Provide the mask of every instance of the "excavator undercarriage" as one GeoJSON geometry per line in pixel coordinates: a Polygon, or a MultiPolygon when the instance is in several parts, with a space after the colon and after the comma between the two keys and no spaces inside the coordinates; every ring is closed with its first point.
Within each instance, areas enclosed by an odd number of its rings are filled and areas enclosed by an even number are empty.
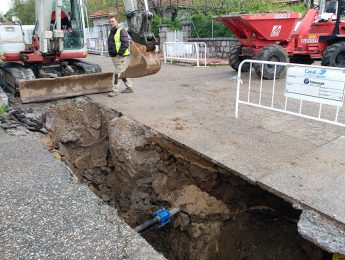
{"type": "Polygon", "coordinates": [[[20,95],[22,102],[26,103],[52,100],[66,97],[70,97],[88,94],[107,92],[111,90],[112,82],[112,73],[102,73],[99,65],[76,59],[70,59],[57,63],[28,65],[24,65],[19,63],[13,62],[0,63],[0,76],[5,82],[6,89],[16,95],[20,95]]]}

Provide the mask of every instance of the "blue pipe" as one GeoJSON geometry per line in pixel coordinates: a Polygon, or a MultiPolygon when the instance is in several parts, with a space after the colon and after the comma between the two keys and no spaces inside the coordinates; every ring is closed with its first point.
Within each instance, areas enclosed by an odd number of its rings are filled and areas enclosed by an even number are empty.
{"type": "Polygon", "coordinates": [[[167,210],[164,208],[162,208],[162,209],[155,212],[153,218],[152,218],[140,225],[135,228],[135,232],[136,230],[139,234],[140,233],[150,228],[155,225],[160,224],[160,227],[162,227],[171,222],[171,221],[170,217],[180,212],[182,210],[179,208],[173,208],[169,210],[167,210]]]}

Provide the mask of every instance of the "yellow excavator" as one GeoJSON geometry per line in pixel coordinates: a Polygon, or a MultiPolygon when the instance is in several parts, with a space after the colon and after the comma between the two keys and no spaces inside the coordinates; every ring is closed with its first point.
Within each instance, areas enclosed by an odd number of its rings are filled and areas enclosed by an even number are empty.
{"type": "MultiPolygon", "coordinates": [[[[23,103],[46,101],[62,98],[110,91],[112,87],[112,73],[102,73],[99,65],[83,60],[87,55],[85,28],[85,22],[87,18],[86,8],[82,0],[35,0],[35,14],[36,22],[34,28],[29,29],[21,25],[18,19],[12,18],[12,23],[4,23],[0,25],[0,77],[5,83],[6,88],[15,94],[19,94],[23,103]]],[[[147,0],[144,0],[144,10],[139,10],[136,0],[124,0],[129,34],[132,40],[130,44],[131,60],[127,70],[120,75],[120,77],[134,78],[154,74],[160,70],[160,57],[155,51],[156,39],[151,32],[151,23],[153,15],[149,10],[147,0]]]]}

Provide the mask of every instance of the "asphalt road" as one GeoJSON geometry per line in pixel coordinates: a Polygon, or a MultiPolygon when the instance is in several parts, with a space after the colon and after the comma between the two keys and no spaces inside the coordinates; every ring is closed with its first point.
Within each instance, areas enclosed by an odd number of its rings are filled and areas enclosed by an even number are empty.
{"type": "Polygon", "coordinates": [[[27,136],[16,137],[7,135],[0,130],[0,203],[1,207],[0,214],[0,259],[148,259],[165,259],[149,245],[149,244],[118,217],[115,209],[107,205],[84,185],[80,184],[73,178],[68,169],[61,161],[55,158],[45,149],[37,139],[27,136]]]}

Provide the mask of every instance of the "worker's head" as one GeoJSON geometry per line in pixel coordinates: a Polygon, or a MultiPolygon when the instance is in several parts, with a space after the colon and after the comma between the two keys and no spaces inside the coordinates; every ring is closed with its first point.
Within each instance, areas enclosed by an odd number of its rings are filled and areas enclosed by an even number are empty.
{"type": "Polygon", "coordinates": [[[109,24],[111,28],[115,27],[119,24],[118,23],[116,19],[115,16],[111,15],[110,17],[109,15],[109,24]]]}

